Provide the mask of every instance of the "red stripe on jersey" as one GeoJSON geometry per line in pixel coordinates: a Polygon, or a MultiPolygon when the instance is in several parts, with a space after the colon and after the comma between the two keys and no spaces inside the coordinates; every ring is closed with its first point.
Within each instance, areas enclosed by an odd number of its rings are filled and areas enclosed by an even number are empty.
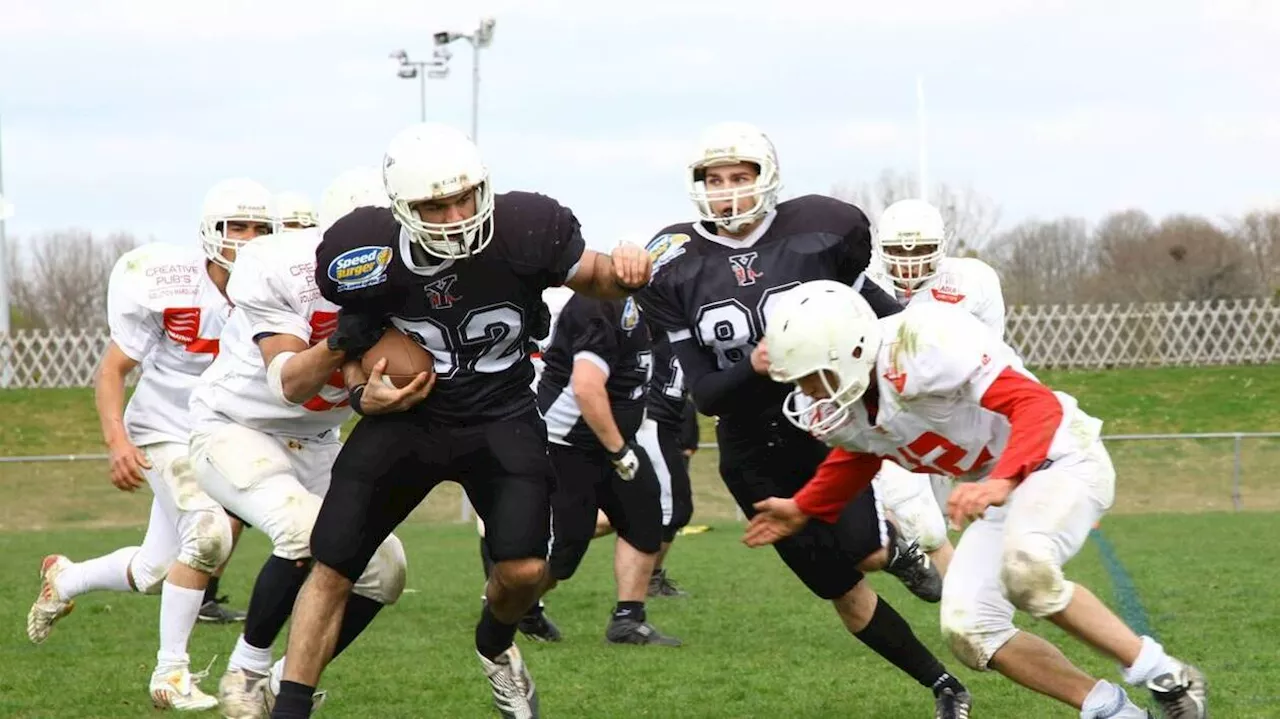
{"type": "Polygon", "coordinates": [[[218,354],[220,347],[220,343],[218,339],[204,339],[198,338],[184,345],[187,352],[200,353],[218,354]]]}
{"type": "Polygon", "coordinates": [[[1007,445],[990,476],[999,479],[1007,479],[1020,482],[1037,469],[1047,459],[1054,436],[1063,419],[1063,412],[1060,402],[1048,387],[1006,366],[982,398],[981,405],[986,409],[1007,416],[1011,426],[1011,434],[1007,445]]]}
{"type": "Polygon", "coordinates": [[[792,497],[803,513],[829,523],[836,522],[845,506],[869,486],[879,471],[882,464],[882,458],[875,455],[853,452],[837,447],[831,451],[816,471],[814,476],[792,497]]]}

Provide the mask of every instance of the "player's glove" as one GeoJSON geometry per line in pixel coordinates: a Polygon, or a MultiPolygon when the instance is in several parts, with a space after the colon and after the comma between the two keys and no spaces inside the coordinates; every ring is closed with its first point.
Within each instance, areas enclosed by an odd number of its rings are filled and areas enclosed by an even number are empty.
{"type": "Polygon", "coordinates": [[[610,460],[619,476],[625,481],[630,481],[634,479],[640,470],[640,459],[635,447],[632,443],[626,441],[620,450],[609,455],[610,460]]]}
{"type": "Polygon", "coordinates": [[[343,308],[339,310],[336,330],[327,338],[327,347],[332,351],[340,351],[345,353],[348,359],[358,359],[380,340],[386,328],[385,320],[382,315],[363,314],[343,308]]]}

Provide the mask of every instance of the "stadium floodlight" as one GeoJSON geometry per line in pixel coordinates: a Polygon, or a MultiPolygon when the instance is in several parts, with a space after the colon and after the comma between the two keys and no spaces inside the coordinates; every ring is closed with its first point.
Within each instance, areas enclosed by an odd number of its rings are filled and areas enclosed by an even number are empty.
{"type": "MultiPolygon", "coordinates": [[[[433,39],[438,53],[455,40],[465,40],[472,45],[473,52],[472,75],[472,102],[471,135],[473,141],[478,141],[478,123],[480,76],[479,62],[481,49],[487,48],[491,45],[496,24],[496,19],[492,17],[483,17],[474,31],[468,33],[452,31],[440,31],[433,34],[433,39]]],[[[447,73],[447,63],[438,76],[443,78],[447,73]]],[[[443,60],[446,64],[449,57],[447,53],[443,60]]]]}
{"type": "Polygon", "coordinates": [[[444,53],[444,58],[437,50],[431,61],[412,61],[406,50],[400,49],[389,54],[389,58],[396,63],[397,76],[402,79],[419,79],[420,109],[420,121],[426,122],[426,85],[425,81],[428,77],[435,78],[444,76],[439,74],[442,68],[447,72],[448,52],[444,53]]]}

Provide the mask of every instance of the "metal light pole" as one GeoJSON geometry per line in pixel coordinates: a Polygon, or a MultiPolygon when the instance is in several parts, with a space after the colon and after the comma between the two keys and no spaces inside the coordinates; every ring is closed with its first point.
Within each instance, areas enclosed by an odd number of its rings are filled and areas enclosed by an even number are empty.
{"type": "Polygon", "coordinates": [[[420,122],[426,122],[426,81],[427,77],[440,78],[447,76],[447,69],[448,53],[435,52],[431,61],[412,61],[405,50],[401,49],[390,54],[390,59],[397,61],[397,75],[402,79],[419,79],[420,105],[420,122]]]}
{"type": "Polygon", "coordinates": [[[0,133],[0,388],[7,388],[12,384],[13,366],[10,337],[11,337],[9,291],[7,238],[6,233],[6,220],[12,216],[13,208],[4,198],[3,175],[3,146],[2,133],[0,133]]]}
{"type": "MultiPolygon", "coordinates": [[[[478,123],[480,79],[480,50],[489,47],[492,41],[496,20],[491,17],[482,18],[476,29],[472,33],[442,32],[435,33],[433,37],[437,47],[441,48],[456,40],[467,40],[472,46],[473,51],[472,74],[472,102],[471,135],[473,141],[478,142],[478,123]]],[[[440,76],[444,76],[448,71],[447,64],[440,72],[440,76]]]]}

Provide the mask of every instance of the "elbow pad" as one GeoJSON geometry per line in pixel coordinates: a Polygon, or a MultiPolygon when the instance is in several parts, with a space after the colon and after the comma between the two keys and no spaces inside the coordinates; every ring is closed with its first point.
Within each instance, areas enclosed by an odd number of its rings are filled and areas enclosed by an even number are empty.
{"type": "Polygon", "coordinates": [[[289,400],[286,396],[284,391],[282,374],[285,365],[289,359],[298,353],[290,351],[284,351],[277,354],[267,367],[267,383],[273,395],[284,404],[291,406],[298,404],[289,400]]]}

